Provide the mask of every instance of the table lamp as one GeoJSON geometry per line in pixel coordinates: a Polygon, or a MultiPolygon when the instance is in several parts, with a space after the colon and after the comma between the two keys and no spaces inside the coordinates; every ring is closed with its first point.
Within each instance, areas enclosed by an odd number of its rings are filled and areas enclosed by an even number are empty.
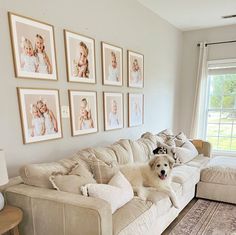
{"type": "MultiPolygon", "coordinates": [[[[4,151],[0,149],[0,186],[4,185],[8,183],[8,176],[6,164],[4,151]]],[[[0,193],[0,212],[3,209],[4,205],[4,198],[1,192],[0,193]]]]}

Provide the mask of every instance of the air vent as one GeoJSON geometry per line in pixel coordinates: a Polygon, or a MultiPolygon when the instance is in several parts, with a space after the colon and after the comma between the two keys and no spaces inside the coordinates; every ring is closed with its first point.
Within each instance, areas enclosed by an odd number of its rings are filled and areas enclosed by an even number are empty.
{"type": "Polygon", "coordinates": [[[222,16],[223,19],[234,18],[236,18],[236,14],[234,15],[232,15],[222,16]]]}

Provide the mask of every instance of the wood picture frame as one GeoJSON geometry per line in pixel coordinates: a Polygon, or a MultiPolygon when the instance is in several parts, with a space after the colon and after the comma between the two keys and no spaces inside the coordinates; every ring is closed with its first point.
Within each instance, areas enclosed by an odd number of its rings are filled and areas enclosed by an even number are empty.
{"type": "Polygon", "coordinates": [[[101,42],[102,62],[102,69],[103,85],[123,86],[123,50],[122,48],[105,42],[101,42]]]}
{"type": "Polygon", "coordinates": [[[8,12],[10,31],[14,65],[15,76],[18,78],[28,78],[35,79],[50,80],[54,81],[58,80],[57,64],[56,59],[56,52],[54,30],[54,26],[31,18],[19,15],[14,13],[8,12]]]}
{"type": "Polygon", "coordinates": [[[139,88],[143,88],[144,86],[144,55],[140,53],[129,50],[127,51],[128,67],[127,65],[128,71],[128,87],[139,88]]]}
{"type": "Polygon", "coordinates": [[[73,32],[68,30],[64,30],[65,50],[66,56],[67,70],[67,74],[68,82],[76,82],[87,83],[96,84],[96,71],[95,48],[95,39],[84,35],[73,32]]]}
{"type": "Polygon", "coordinates": [[[17,87],[17,90],[19,107],[23,137],[23,143],[25,144],[43,141],[62,138],[62,130],[60,110],[60,105],[59,90],[55,89],[49,89],[23,88],[17,87]]]}
{"type": "Polygon", "coordinates": [[[130,127],[139,126],[144,124],[144,95],[141,93],[128,93],[128,126],[130,127]]]}
{"type": "Polygon", "coordinates": [[[118,129],[122,129],[124,126],[124,110],[123,93],[115,92],[104,92],[103,94],[104,114],[104,127],[105,131],[118,129]]]}

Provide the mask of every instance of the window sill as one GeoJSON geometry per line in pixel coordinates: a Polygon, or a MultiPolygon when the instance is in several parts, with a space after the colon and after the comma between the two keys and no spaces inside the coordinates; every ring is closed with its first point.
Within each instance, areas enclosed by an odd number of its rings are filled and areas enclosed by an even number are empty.
{"type": "Polygon", "coordinates": [[[213,150],[212,155],[214,156],[212,157],[217,156],[225,156],[236,157],[236,151],[227,151],[217,150],[213,150]]]}

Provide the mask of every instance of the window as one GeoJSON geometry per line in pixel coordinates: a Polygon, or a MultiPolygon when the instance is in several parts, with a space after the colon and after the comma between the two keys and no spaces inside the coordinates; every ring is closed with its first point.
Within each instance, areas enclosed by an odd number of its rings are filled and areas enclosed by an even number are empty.
{"type": "Polygon", "coordinates": [[[214,63],[214,67],[212,63],[209,63],[208,66],[209,72],[208,79],[209,83],[208,90],[208,102],[206,120],[206,131],[205,135],[207,140],[212,143],[214,150],[223,151],[236,151],[236,69],[231,66],[222,66],[222,63],[214,63]]]}

